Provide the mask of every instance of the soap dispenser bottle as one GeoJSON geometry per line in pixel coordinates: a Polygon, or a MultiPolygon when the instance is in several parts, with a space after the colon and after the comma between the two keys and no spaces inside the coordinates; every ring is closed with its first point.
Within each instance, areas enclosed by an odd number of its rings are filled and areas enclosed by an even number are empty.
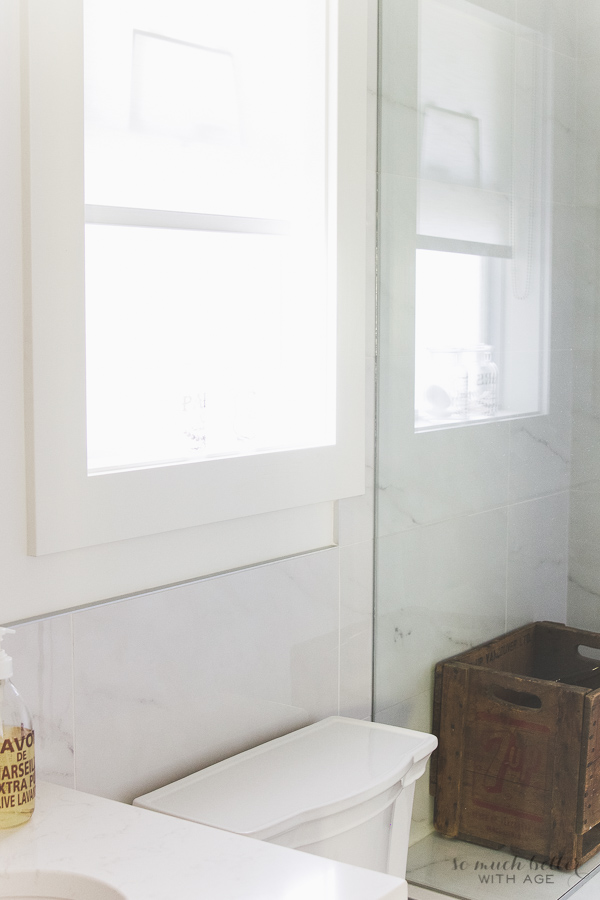
{"type": "MultiPolygon", "coordinates": [[[[35,800],[35,779],[34,734],[30,715],[26,707],[11,680],[13,670],[12,660],[0,646],[0,828],[10,828],[26,823],[33,815],[35,800]]],[[[13,629],[0,627],[0,644],[6,633],[15,633],[13,629]]]]}

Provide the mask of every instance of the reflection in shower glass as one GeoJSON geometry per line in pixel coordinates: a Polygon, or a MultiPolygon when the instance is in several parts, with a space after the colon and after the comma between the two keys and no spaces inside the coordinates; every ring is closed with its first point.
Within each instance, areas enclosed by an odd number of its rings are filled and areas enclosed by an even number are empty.
{"type": "Polygon", "coordinates": [[[495,418],[542,413],[547,403],[546,349],[548,338],[548,282],[546,270],[545,215],[541,198],[548,171],[544,139],[543,52],[539,34],[465,0],[419,0],[418,61],[418,177],[416,222],[415,343],[415,428],[421,430],[495,418]]]}
{"type": "MultiPolygon", "coordinates": [[[[438,697],[434,696],[434,669],[440,661],[531,620],[565,620],[574,606],[583,620],[597,623],[600,587],[590,565],[590,540],[598,545],[598,518],[581,486],[592,477],[591,435],[599,435],[597,410],[589,418],[587,409],[576,430],[585,432],[584,460],[571,467],[572,414],[572,329],[578,278],[586,278],[575,258],[584,238],[593,257],[598,244],[596,208],[578,233],[574,214],[577,121],[584,122],[580,147],[590,148],[585,111],[581,120],[574,113],[575,97],[592,96],[591,43],[581,64],[573,58],[578,40],[570,2],[512,3],[497,0],[381,0],[378,399],[377,408],[374,656],[375,721],[429,731],[438,697]],[[572,567],[569,546],[574,506],[584,550],[572,567]],[[552,343],[549,342],[550,297],[552,293],[552,343]]],[[[434,830],[433,800],[426,775],[416,783],[407,872],[411,897],[431,892],[489,900],[491,883],[509,897],[525,890],[516,874],[516,883],[490,874],[521,864],[510,852],[449,840],[434,830]]],[[[562,886],[553,871],[548,898],[562,896],[574,882],[562,886]]],[[[577,360],[576,379],[588,390],[586,362],[577,360]]],[[[592,319],[593,292],[584,297],[586,328],[592,319]]],[[[511,784],[508,783],[502,821],[509,821],[511,784]]],[[[588,190],[594,194],[597,172],[589,168],[588,190]]],[[[590,31],[596,40],[599,22],[590,31]]]]}
{"type": "MultiPolygon", "coordinates": [[[[424,250],[417,250],[416,265],[415,408],[418,422],[438,421],[459,422],[473,416],[491,415],[497,404],[489,397],[483,397],[482,385],[489,380],[489,360],[485,360],[491,353],[491,346],[483,344],[483,324],[485,320],[484,297],[485,286],[482,257],[474,255],[424,250]]],[[[497,394],[497,379],[488,385],[492,394],[497,394]]]]}

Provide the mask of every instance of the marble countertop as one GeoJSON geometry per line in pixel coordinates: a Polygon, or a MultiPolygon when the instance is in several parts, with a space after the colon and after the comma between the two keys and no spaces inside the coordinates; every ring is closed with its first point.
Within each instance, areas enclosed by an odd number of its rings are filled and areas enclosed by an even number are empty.
{"type": "Polygon", "coordinates": [[[38,784],[36,809],[30,822],[21,827],[0,832],[0,876],[19,871],[61,871],[100,879],[120,891],[129,900],[301,900],[407,900],[406,882],[401,879],[248,838],[46,783],[38,784]]]}

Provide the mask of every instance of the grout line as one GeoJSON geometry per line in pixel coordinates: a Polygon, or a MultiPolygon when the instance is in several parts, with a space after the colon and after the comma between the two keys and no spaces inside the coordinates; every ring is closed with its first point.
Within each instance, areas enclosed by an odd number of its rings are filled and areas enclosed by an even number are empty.
{"type": "Polygon", "coordinates": [[[71,690],[71,708],[72,730],[73,754],[73,788],[77,791],[77,765],[76,742],[76,726],[75,693],[75,647],[74,624],[74,619],[73,614],[69,615],[70,623],[70,662],[71,670],[70,674],[71,690]]]}
{"type": "Polygon", "coordinates": [[[337,580],[338,602],[338,626],[337,645],[338,649],[337,658],[337,709],[338,715],[342,715],[341,708],[341,696],[342,692],[341,683],[341,655],[342,651],[341,632],[341,616],[342,594],[342,585],[341,574],[342,570],[341,557],[341,548],[338,548],[337,580]]]}
{"type": "Polygon", "coordinates": [[[509,541],[511,514],[510,491],[512,446],[513,432],[512,425],[509,425],[508,432],[507,462],[506,477],[506,533],[505,556],[505,632],[510,630],[509,625],[509,541]]]}
{"type": "Polygon", "coordinates": [[[374,342],[373,393],[373,523],[372,540],[372,604],[373,610],[371,644],[371,720],[375,721],[375,711],[377,707],[376,689],[377,685],[376,669],[377,649],[378,599],[378,558],[379,536],[378,518],[379,514],[379,401],[380,367],[379,335],[380,321],[380,262],[379,258],[381,206],[380,196],[381,172],[381,144],[380,139],[381,127],[382,67],[382,12],[381,8],[382,0],[378,0],[376,29],[377,49],[377,93],[376,116],[376,144],[375,148],[376,166],[375,197],[374,294],[374,342]]]}
{"type": "Polygon", "coordinates": [[[134,599],[205,582],[228,577],[251,570],[272,566],[302,557],[324,553],[337,549],[336,543],[285,556],[250,564],[235,568],[171,583],[164,584],[90,602],[77,606],[69,607],[3,623],[7,627],[13,627],[43,621],[61,616],[68,615],[134,599]]]}

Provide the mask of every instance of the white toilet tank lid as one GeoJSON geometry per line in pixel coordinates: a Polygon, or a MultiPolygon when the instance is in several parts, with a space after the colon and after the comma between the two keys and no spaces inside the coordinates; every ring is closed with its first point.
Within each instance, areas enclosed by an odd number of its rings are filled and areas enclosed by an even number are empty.
{"type": "Polygon", "coordinates": [[[424,762],[437,745],[437,739],[432,735],[387,725],[340,717],[331,717],[239,754],[134,800],[135,805],[243,835],[267,839],[317,817],[335,813],[375,796],[398,782],[409,784],[422,772],[424,762]]]}

